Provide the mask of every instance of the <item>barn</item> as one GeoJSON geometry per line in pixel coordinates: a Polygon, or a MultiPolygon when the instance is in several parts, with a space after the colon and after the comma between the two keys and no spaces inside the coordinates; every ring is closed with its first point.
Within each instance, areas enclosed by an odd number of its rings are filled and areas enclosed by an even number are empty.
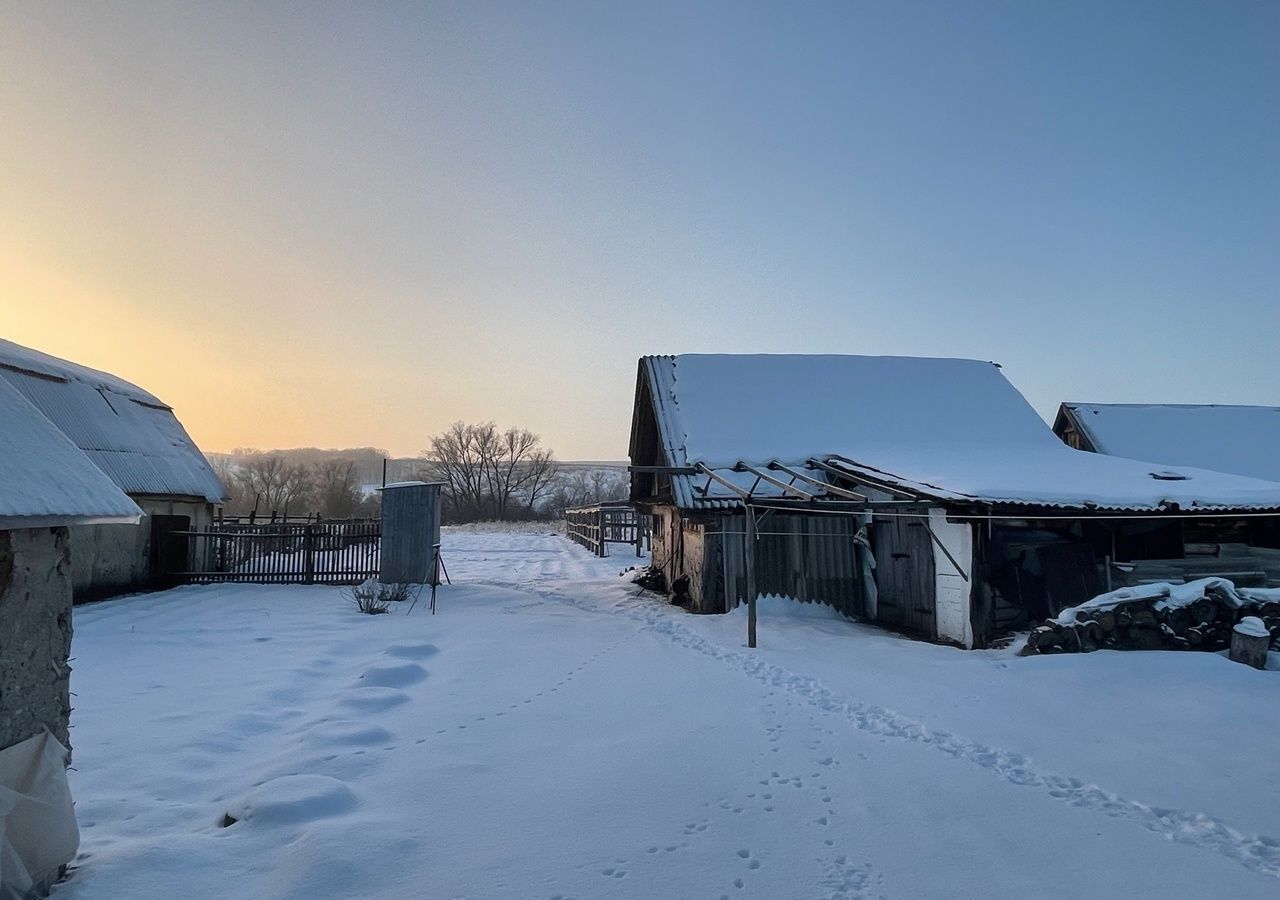
{"type": "Polygon", "coordinates": [[[213,518],[213,505],[226,498],[223,486],[170,407],[150,393],[115,376],[79,365],[0,339],[0,380],[38,411],[95,466],[140,508],[144,516],[140,524],[97,523],[71,526],[73,588],[77,601],[149,586],[161,554],[182,544],[166,538],[167,533],[205,526],[213,518]]]}
{"type": "Polygon", "coordinates": [[[0,566],[0,759],[0,896],[26,897],[41,893],[75,854],[78,838],[64,767],[68,755],[71,696],[69,692],[72,600],[69,529],[110,525],[132,527],[142,512],[16,389],[0,378],[0,566]]]}
{"type": "Polygon", "coordinates": [[[725,612],[744,602],[750,591],[830,604],[843,612],[934,640],[977,648],[1112,587],[1167,575],[1181,579],[1236,566],[1212,552],[1225,538],[1241,538],[1251,554],[1248,577],[1259,583],[1280,582],[1280,482],[1079,452],[1061,442],[993,362],[891,356],[693,355],[644,357],[639,362],[631,434],[632,502],[651,518],[653,561],[673,599],[699,612],[725,612]]]}
{"type": "Polygon", "coordinates": [[[1183,465],[1280,482],[1280,407],[1209,404],[1113,404],[1063,402],[1055,416],[1054,431],[1069,446],[1086,451],[1174,465],[1183,465]]]}

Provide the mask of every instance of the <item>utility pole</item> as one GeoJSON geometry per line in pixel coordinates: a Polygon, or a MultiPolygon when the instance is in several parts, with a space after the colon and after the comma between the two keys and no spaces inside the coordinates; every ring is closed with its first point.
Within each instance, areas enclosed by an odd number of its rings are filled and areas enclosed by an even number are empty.
{"type": "Polygon", "coordinates": [[[754,649],[757,645],[757,597],[755,559],[756,527],[753,508],[748,504],[744,504],[745,512],[745,541],[744,554],[746,573],[745,579],[748,604],[748,647],[754,649]]]}

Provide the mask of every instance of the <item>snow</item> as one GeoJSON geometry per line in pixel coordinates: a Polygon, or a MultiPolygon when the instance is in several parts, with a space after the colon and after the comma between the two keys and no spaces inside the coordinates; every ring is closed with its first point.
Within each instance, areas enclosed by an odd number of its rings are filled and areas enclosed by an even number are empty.
{"type": "Polygon", "coordinates": [[[1269,602],[1280,602],[1280,588],[1239,588],[1231,581],[1222,577],[1212,576],[1181,583],[1157,582],[1144,585],[1125,587],[1102,594],[1074,607],[1063,609],[1054,621],[1062,626],[1076,623],[1080,611],[1108,611],[1129,603],[1156,599],[1155,608],[1160,611],[1186,607],[1206,597],[1206,592],[1211,589],[1225,602],[1234,608],[1269,602]]]}
{"type": "MultiPolygon", "coordinates": [[[[994,364],[975,360],[893,357],[801,355],[693,355],[671,357],[673,402],[658,406],[687,463],[727,469],[740,461],[762,465],[774,460],[795,466],[812,457],[841,456],[943,499],[1153,510],[1170,502],[1185,507],[1280,508],[1280,483],[1185,467],[1174,470],[1179,480],[1152,477],[1170,467],[1073,450],[1062,443],[994,364]]],[[[749,488],[755,476],[740,474],[726,476],[749,488]]],[[[726,488],[716,487],[710,496],[733,497],[726,488]]]]}
{"type": "Polygon", "coordinates": [[[97,388],[103,388],[145,404],[168,409],[167,405],[150,393],[127,381],[111,374],[80,365],[0,338],[0,367],[7,367],[63,381],[83,382],[97,388]]]}
{"type": "Polygon", "coordinates": [[[4,379],[0,378],[0,489],[0,526],[23,527],[93,521],[135,522],[142,513],[137,506],[41,413],[4,379]]]}
{"type": "Polygon", "coordinates": [[[151,394],[115,376],[74,364],[7,341],[0,340],[0,380],[21,395],[127,495],[204,496],[212,503],[224,499],[226,492],[209,464],[169,407],[151,394]]]}
{"type": "Polygon", "coordinates": [[[1270,636],[1270,633],[1261,619],[1255,616],[1247,616],[1242,618],[1240,622],[1235,625],[1233,630],[1237,633],[1245,636],[1266,638],[1270,636]]]}
{"type": "Polygon", "coordinates": [[[1119,653],[1019,658],[1011,650],[969,652],[906,640],[817,607],[769,597],[760,603],[760,649],[747,650],[743,615],[690,616],[618,576],[634,556],[600,560],[558,535],[446,531],[443,550],[455,585],[440,588],[439,614],[360,616],[333,587],[241,585],[189,587],[76,608],[73,785],[83,834],[82,856],[55,900],[255,897],[324,900],[344,898],[718,898],[1027,897],[1274,898],[1280,890],[1280,790],[1269,748],[1280,734],[1280,679],[1213,654],[1119,653]]]}
{"type": "Polygon", "coordinates": [[[1280,482],[1280,407],[1219,405],[1167,405],[1066,403],[1098,452],[1141,460],[1155,460],[1163,464],[1197,467],[1280,482]]]}

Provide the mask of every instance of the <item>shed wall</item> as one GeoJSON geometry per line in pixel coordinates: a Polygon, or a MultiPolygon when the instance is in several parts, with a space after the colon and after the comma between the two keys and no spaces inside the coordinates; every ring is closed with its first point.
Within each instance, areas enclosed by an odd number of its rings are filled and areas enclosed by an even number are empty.
{"type": "Polygon", "coordinates": [[[198,530],[208,527],[213,517],[213,505],[203,500],[133,497],[145,515],[138,524],[114,524],[70,526],[73,593],[78,601],[145,589],[151,585],[152,516],[186,516],[190,528],[198,530]]]}
{"type": "Polygon", "coordinates": [[[424,584],[431,580],[435,545],[440,542],[440,509],[441,485],[422,483],[389,487],[383,490],[382,507],[382,524],[379,580],[384,583],[424,584]]]}
{"type": "Polygon", "coordinates": [[[72,632],[72,599],[70,545],[66,527],[0,531],[0,645],[0,750],[39,734],[45,726],[65,746],[69,747],[70,675],[69,661],[72,632]]]}
{"type": "MultiPolygon", "coordinates": [[[[789,597],[799,601],[824,603],[849,616],[860,616],[864,610],[864,596],[858,547],[854,540],[858,525],[852,516],[770,514],[759,521],[755,558],[757,589],[761,594],[789,597]]],[[[745,523],[743,514],[724,514],[715,535],[709,538],[707,584],[707,605],[716,607],[714,611],[727,611],[746,601],[745,566],[745,523]]]]}

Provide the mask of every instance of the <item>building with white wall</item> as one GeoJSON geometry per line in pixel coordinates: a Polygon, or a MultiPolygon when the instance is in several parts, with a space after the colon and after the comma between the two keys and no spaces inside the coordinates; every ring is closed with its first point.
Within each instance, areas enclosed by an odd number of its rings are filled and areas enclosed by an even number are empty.
{"type": "Polygon", "coordinates": [[[70,441],[81,453],[140,508],[144,516],[138,524],[110,524],[76,525],[71,528],[73,585],[78,600],[152,586],[161,554],[183,544],[165,540],[167,533],[202,527],[212,519],[214,505],[225,498],[225,490],[210,465],[180,423],[171,407],[150,393],[122,379],[0,339],[0,380],[27,401],[70,441]]]}
{"type": "Polygon", "coordinates": [[[847,613],[932,639],[974,648],[1041,620],[1158,565],[1161,574],[1234,574],[1242,555],[1261,584],[1280,577],[1280,505],[1280,482],[1081,452],[1062,443],[994,363],[973,360],[863,356],[683,355],[644,357],[639,364],[631,433],[632,501],[652,516],[653,560],[674,599],[702,612],[725,612],[746,600],[748,531],[756,592],[827,603],[847,613]],[[1235,548],[1216,556],[1204,548],[1235,548]]]}

